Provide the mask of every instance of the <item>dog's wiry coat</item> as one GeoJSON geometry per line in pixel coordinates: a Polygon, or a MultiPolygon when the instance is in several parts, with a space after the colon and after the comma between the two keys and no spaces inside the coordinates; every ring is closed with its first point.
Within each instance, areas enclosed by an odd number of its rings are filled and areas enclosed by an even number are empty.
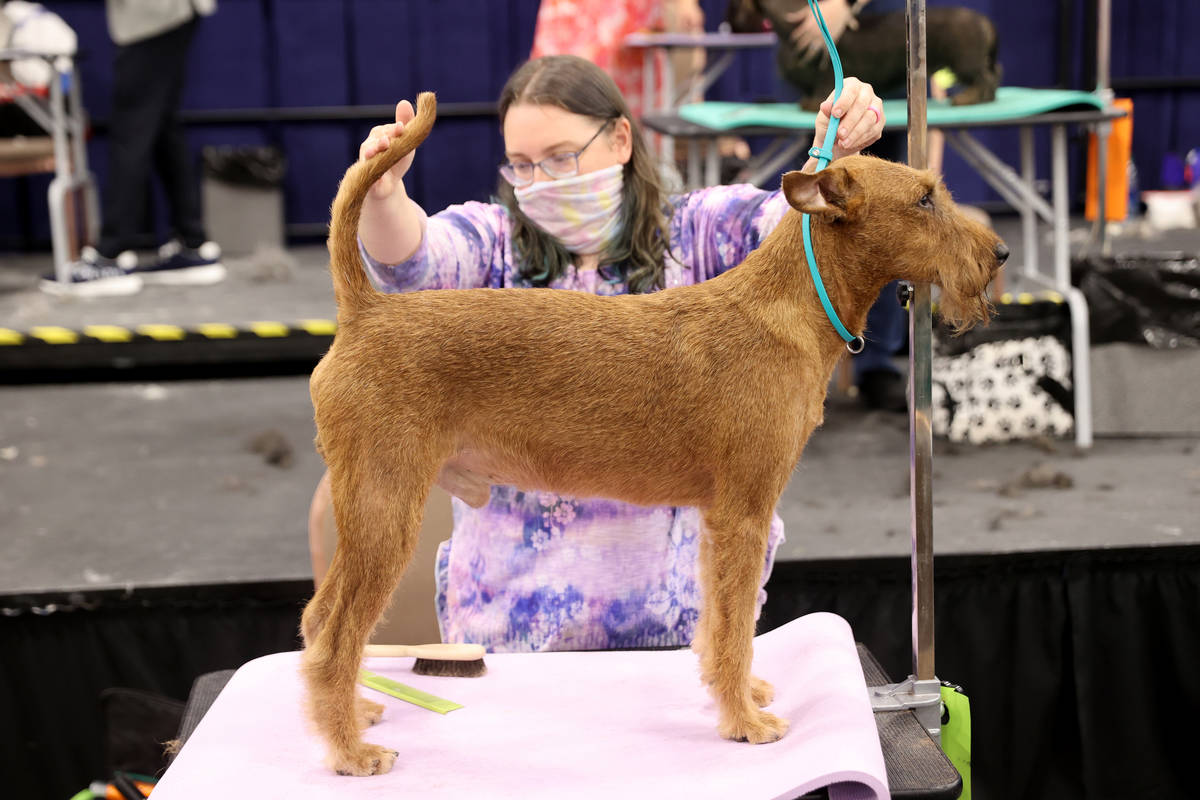
{"type": "Polygon", "coordinates": [[[389,771],[397,753],[362,741],[359,728],[379,719],[380,705],[355,697],[354,682],[362,650],[412,554],[427,493],[435,481],[475,507],[487,503],[490,484],[580,496],[605,496],[644,505],[697,506],[704,517],[700,573],[704,604],[693,647],[699,655],[701,677],[718,701],[720,735],[757,743],[775,741],[789,723],[759,708],[771,701],[772,687],[750,674],[755,601],[772,512],[811,432],[821,423],[826,385],[845,347],[822,312],[803,255],[799,211],[812,212],[815,248],[828,291],[846,326],[859,333],[882,285],[899,277],[941,285],[941,311],[966,325],[988,317],[985,289],[1007,252],[991,230],[962,216],[934,175],[865,156],[844,158],[817,175],[788,173],[782,186],[793,211],[740,266],[702,284],[643,295],[604,297],[551,289],[434,290],[388,295],[373,290],[358,259],[356,233],[359,210],[372,182],[424,139],[434,119],[433,96],[420,97],[417,117],[383,154],[349,168],[335,200],[329,241],[339,323],[336,340],[311,377],[319,446],[329,467],[339,543],[327,576],[303,614],[304,662],[311,712],[337,772],[360,775],[389,771]]]}

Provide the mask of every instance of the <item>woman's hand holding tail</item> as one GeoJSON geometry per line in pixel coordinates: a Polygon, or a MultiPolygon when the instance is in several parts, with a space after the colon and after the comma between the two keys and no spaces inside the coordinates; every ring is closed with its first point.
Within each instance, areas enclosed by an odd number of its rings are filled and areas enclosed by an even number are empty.
{"type": "MultiPolygon", "coordinates": [[[[402,180],[413,162],[415,151],[405,156],[378,179],[367,193],[359,221],[358,234],[368,253],[377,260],[387,264],[395,264],[407,259],[415,252],[422,238],[424,213],[408,196],[402,180]]],[[[387,149],[393,139],[400,135],[415,116],[414,108],[408,100],[397,103],[395,122],[374,127],[360,146],[358,161],[364,161],[387,149]]]]}
{"type": "MultiPolygon", "coordinates": [[[[402,133],[406,124],[414,118],[415,112],[411,103],[407,99],[397,103],[394,123],[386,124],[373,127],[365,140],[361,143],[359,151],[359,162],[364,161],[387,149],[391,141],[402,133]]],[[[402,180],[412,164],[415,150],[403,158],[383,175],[371,188],[370,197],[381,200],[391,196],[398,186],[402,186],[402,180]]]]}

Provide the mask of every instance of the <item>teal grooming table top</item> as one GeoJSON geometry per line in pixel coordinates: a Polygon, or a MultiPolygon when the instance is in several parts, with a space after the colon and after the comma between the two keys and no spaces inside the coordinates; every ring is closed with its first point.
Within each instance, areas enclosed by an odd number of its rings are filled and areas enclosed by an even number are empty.
{"type": "MultiPolygon", "coordinates": [[[[993,102],[956,106],[944,101],[928,101],[927,122],[931,126],[971,125],[1008,120],[1016,120],[1055,111],[1103,109],[1102,101],[1095,95],[1086,91],[1009,87],[1000,87],[993,102]]],[[[725,131],[739,128],[756,127],[787,129],[813,129],[817,114],[802,110],[796,103],[764,103],[702,102],[680,106],[677,113],[682,119],[712,130],[725,131]]],[[[903,127],[907,122],[907,101],[903,99],[883,100],[883,108],[888,127],[903,127]]]]}

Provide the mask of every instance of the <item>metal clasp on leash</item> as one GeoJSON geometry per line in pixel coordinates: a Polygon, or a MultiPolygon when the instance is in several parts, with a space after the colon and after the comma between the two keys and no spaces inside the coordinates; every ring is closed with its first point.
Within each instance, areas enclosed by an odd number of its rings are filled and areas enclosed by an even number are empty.
{"type": "Polygon", "coordinates": [[[852,354],[856,355],[862,352],[865,347],[865,339],[860,335],[846,341],[846,349],[852,354]]]}
{"type": "Polygon", "coordinates": [[[821,148],[814,146],[809,149],[808,154],[811,157],[819,160],[823,160],[827,163],[833,161],[833,154],[832,149],[827,147],[821,148]]]}

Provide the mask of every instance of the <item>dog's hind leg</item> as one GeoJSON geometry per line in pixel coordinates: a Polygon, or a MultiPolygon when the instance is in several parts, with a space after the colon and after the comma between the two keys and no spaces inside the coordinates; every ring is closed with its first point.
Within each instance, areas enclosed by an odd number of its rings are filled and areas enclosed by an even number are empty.
{"type": "Polygon", "coordinates": [[[701,574],[705,598],[702,616],[697,631],[702,674],[720,708],[719,733],[725,738],[763,744],[779,739],[788,729],[787,721],[758,708],[768,702],[773,691],[769,684],[751,676],[755,605],[769,531],[770,514],[748,515],[729,508],[717,507],[706,512],[703,536],[708,540],[707,549],[701,551],[701,574]]]}
{"type": "Polygon", "coordinates": [[[397,465],[359,462],[353,470],[330,463],[332,487],[339,542],[326,577],[303,614],[302,627],[306,642],[303,669],[308,688],[309,712],[329,748],[329,765],[340,774],[359,775],[379,774],[390,770],[397,755],[395,751],[361,741],[360,727],[378,718],[378,705],[357,697],[355,686],[363,649],[414,551],[425,500],[436,469],[401,468],[397,465]]]}
{"type": "MultiPolygon", "coordinates": [[[[332,603],[340,593],[334,582],[341,579],[343,573],[340,569],[338,573],[330,573],[321,585],[330,587],[324,592],[320,592],[307,604],[302,620],[302,634],[306,645],[317,642],[318,634],[332,610],[332,603]]],[[[374,702],[362,697],[355,697],[355,707],[357,722],[360,728],[366,728],[380,721],[384,708],[382,704],[374,702]]]]}

